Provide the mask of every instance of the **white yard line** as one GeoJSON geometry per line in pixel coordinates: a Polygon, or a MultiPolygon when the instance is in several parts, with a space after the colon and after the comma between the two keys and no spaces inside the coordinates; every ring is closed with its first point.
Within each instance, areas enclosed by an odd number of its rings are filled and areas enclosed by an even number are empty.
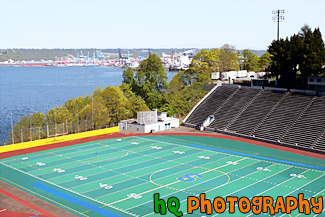
{"type": "MultiPolygon", "coordinates": [[[[306,184],[300,187],[289,193],[284,196],[284,197],[290,194],[291,194],[299,189],[300,189],[305,186],[314,181],[320,178],[322,176],[319,177],[318,177],[315,179],[314,179],[306,184]]],[[[313,197],[314,197],[324,191],[325,191],[325,189],[313,195],[313,197]]],[[[283,216],[287,214],[282,214],[284,215],[280,215],[283,216]]],[[[297,217],[298,216],[302,214],[300,214],[295,217],[297,217]]],[[[321,175],[323,176],[325,175],[321,175]]]]}
{"type": "MultiPolygon", "coordinates": [[[[166,163],[167,163],[166,161],[164,162],[146,167],[131,171],[130,170],[130,174],[132,172],[145,169],[166,163]]],[[[204,164],[199,165],[201,166],[193,166],[192,164],[192,168],[186,169],[188,170],[194,168],[202,168],[202,166],[208,164],[212,162],[207,162],[204,164]]],[[[130,188],[134,188],[132,187],[143,185],[141,184],[151,183],[151,181],[141,179],[141,180],[146,182],[147,183],[143,183],[129,187],[130,188]]],[[[180,163],[180,166],[184,166],[185,164],[190,165],[189,163],[200,160],[198,159],[196,159],[187,163],[180,163]]],[[[114,183],[110,183],[110,185],[115,185],[122,182],[127,181],[129,180],[125,180],[120,182],[114,183]]],[[[165,178],[174,174],[176,173],[172,173],[167,176],[162,177],[156,180],[158,180],[164,178],[165,178]]],[[[129,172],[128,172],[126,173],[122,173],[118,175],[123,175],[130,176],[128,174],[129,172]]],[[[153,173],[152,172],[148,172],[150,173],[142,174],[141,176],[149,175],[153,173]]],[[[100,189],[101,188],[97,188],[86,192],[82,192],[82,193],[86,193],[91,191],[100,189]]],[[[228,158],[227,157],[220,159],[213,162],[216,162],[220,160],[228,158]]],[[[101,180],[97,180],[95,181],[89,183],[92,183],[97,182],[101,180]]],[[[130,177],[134,178],[139,179],[139,177],[135,177],[131,176],[130,177]]],[[[174,168],[175,166],[167,168],[167,169],[174,168]]],[[[125,188],[120,191],[122,191],[129,188],[125,188]]],[[[102,196],[106,196],[110,194],[111,193],[104,195],[102,196]]],[[[79,185],[75,187],[79,187],[81,185],[79,185]]],[[[105,178],[103,179],[107,179],[109,178],[105,178]]],[[[166,168],[163,169],[166,170],[166,168]]],[[[116,176],[111,176],[114,177],[116,176]]],[[[115,193],[117,192],[112,192],[115,193]]],[[[195,154],[197,154],[196,152],[195,154]]],[[[178,159],[180,159],[179,157],[178,159]]]]}
{"type": "MultiPolygon", "coordinates": [[[[222,197],[224,198],[237,192],[245,189],[258,183],[263,181],[264,180],[274,176],[278,174],[291,168],[293,168],[289,166],[288,168],[284,168],[284,169],[276,173],[271,175],[272,176],[268,176],[258,181],[244,187],[236,190],[237,191],[234,191],[222,197]]],[[[186,214],[185,212],[184,215],[186,214]]],[[[236,179],[235,181],[237,181],[236,179]]],[[[208,190],[207,192],[209,192],[208,190]]]]}
{"type": "Polygon", "coordinates": [[[28,173],[15,168],[5,164],[1,162],[0,163],[1,164],[10,168],[17,171],[32,177],[39,180],[43,181],[49,184],[53,185],[57,187],[65,190],[78,195],[80,196],[88,199],[103,205],[106,206],[110,207],[114,209],[116,209],[127,214],[134,216],[139,216],[135,214],[121,209],[115,207],[98,200],[94,199],[94,198],[83,195],[78,193],[71,190],[58,185],[47,181],[48,180],[44,180],[36,176],[29,174],[28,173]]]}
{"type": "MultiPolygon", "coordinates": [[[[297,168],[306,170],[306,167],[297,166],[297,165],[283,163],[275,161],[269,160],[265,160],[252,157],[249,158],[257,160],[264,162],[271,163],[276,163],[280,165],[284,165],[286,166],[291,165],[289,166],[297,168]]],[[[213,152],[215,152],[219,153],[233,156],[244,157],[244,156],[228,153],[220,151],[214,150],[213,151],[213,152]]],[[[184,147],[189,147],[187,146],[178,144],[169,142],[165,142],[161,141],[162,143],[171,144],[184,147]]],[[[158,142],[159,140],[150,139],[139,136],[134,136],[136,137],[143,138],[141,139],[148,140],[158,142]]],[[[324,171],[317,169],[313,169],[309,168],[309,170],[314,171],[321,172],[325,174],[325,169],[324,171]]],[[[190,146],[191,147],[196,149],[209,151],[212,152],[212,151],[212,150],[209,150],[202,148],[190,146]]],[[[214,147],[209,147],[212,148],[214,147]]],[[[221,149],[223,148],[218,148],[221,149]]],[[[238,152],[240,152],[239,150],[238,152]]],[[[276,159],[275,157],[274,159],[276,159]]],[[[185,140],[184,141],[185,143],[185,140]]]]}
{"type": "MultiPolygon", "coordinates": [[[[152,160],[159,159],[165,159],[162,157],[156,157],[149,155],[141,154],[141,152],[133,152],[141,155],[143,155],[138,158],[143,157],[152,157],[152,159],[149,159],[145,161],[139,163],[144,163],[152,160]]],[[[114,170],[121,169],[127,167],[129,167],[129,165],[127,166],[123,166],[113,169],[105,169],[105,168],[94,165],[95,167],[100,168],[107,171],[113,171],[111,172],[121,173],[114,170]]],[[[165,160],[168,161],[177,163],[181,163],[173,160],[172,160],[165,160]]],[[[89,169],[81,171],[83,172],[89,170],[91,170],[95,168],[91,168],[89,169]]],[[[183,157],[188,157],[198,153],[195,153],[190,155],[185,156],[183,157]]],[[[69,175],[71,175],[71,174],[68,174],[60,176],[61,177],[69,175]]],[[[61,184],[67,182],[69,182],[70,181],[67,181],[63,182],[58,184],[61,184]]],[[[126,161],[131,161],[135,159],[130,159],[126,161]]],[[[50,180],[56,178],[56,177],[52,178],[47,180],[50,180]]],[[[73,174],[76,173],[80,173],[78,172],[71,173],[73,174]]],[[[169,155],[168,155],[164,157],[171,156],[169,155]]],[[[89,164],[93,164],[91,163],[86,163],[89,164]]],[[[155,154],[157,153],[152,153],[155,154]]],[[[173,155],[175,154],[170,154],[173,155]]],[[[125,160],[124,162],[126,162],[125,160]]],[[[105,166],[107,166],[106,164],[105,166]]],[[[131,170],[130,172],[132,172],[131,170]]]]}
{"type": "MultiPolygon", "coordinates": [[[[161,186],[147,191],[143,192],[137,195],[142,195],[156,190],[167,187],[176,183],[180,182],[179,180],[174,182],[173,182],[166,185],[161,186]]],[[[223,167],[229,166],[231,164],[227,164],[220,166],[216,168],[208,170],[200,174],[204,174],[211,171],[219,169],[223,167]]],[[[123,201],[130,199],[130,196],[129,198],[125,198],[111,203],[108,204],[111,205],[112,205],[117,203],[123,201]]],[[[238,162],[242,160],[243,160],[247,159],[245,158],[242,159],[234,162],[238,162]]]]}
{"type": "MultiPolygon", "coordinates": [[[[237,179],[227,184],[229,184],[235,182],[241,179],[242,178],[246,178],[246,176],[249,176],[255,173],[260,172],[262,171],[257,171],[255,172],[242,177],[239,179],[237,179]]],[[[271,176],[269,176],[259,181],[259,182],[268,178],[273,176],[286,170],[290,168],[292,167],[290,167],[288,168],[286,168],[276,173],[271,176]]],[[[258,183],[258,182],[255,182],[250,185],[244,187],[233,192],[227,195],[230,195],[236,192],[246,188],[255,184],[258,183]]],[[[212,189],[210,189],[207,191],[205,193],[215,190],[216,188],[212,189]]],[[[187,201],[187,199],[180,201],[180,203],[187,201]]],[[[155,213],[153,212],[151,213],[150,213],[146,215],[145,216],[155,213]]],[[[276,164],[273,164],[267,167],[267,168],[272,166],[276,164]]],[[[187,214],[187,213],[186,211],[183,215],[187,214]]],[[[164,197],[165,197],[169,195],[165,195],[164,197]]],[[[220,187],[219,185],[217,188],[220,187]]],[[[195,195],[197,196],[200,194],[195,195]]]]}
{"type": "MultiPolygon", "coordinates": [[[[52,154],[52,156],[35,160],[28,161],[24,161],[17,163],[17,164],[22,163],[34,162],[38,161],[42,161],[44,159],[48,158],[52,158],[54,156],[64,157],[61,159],[54,159],[53,161],[49,161],[45,163],[52,163],[56,161],[60,161],[64,159],[73,159],[73,161],[75,157],[80,157],[94,153],[99,152],[97,151],[92,151],[94,152],[90,152],[80,155],[71,157],[67,156],[66,157],[64,153],[63,155],[58,154],[54,154],[54,152],[48,153],[46,154],[52,154]]],[[[120,148],[110,147],[96,147],[91,149],[106,148],[108,149],[106,150],[117,150],[120,148]]],[[[88,150],[83,150],[81,151],[69,153],[67,154],[73,154],[75,153],[87,151],[88,150]]],[[[99,157],[97,156],[93,156],[95,157],[87,158],[87,160],[88,160],[99,157]]],[[[21,167],[20,169],[29,167],[27,166],[25,167],[21,167]]],[[[63,163],[61,164],[56,164],[59,165],[65,164],[67,163],[63,163]]],[[[100,145],[100,143],[95,143],[98,145],[100,145]]],[[[106,156],[104,155],[100,156],[102,157],[106,156]]],[[[124,147],[129,145],[124,145],[126,146],[121,146],[124,147]]],[[[135,149],[137,148],[141,148],[140,147],[136,147],[135,149]]],[[[74,160],[77,161],[82,161],[80,160],[74,160]]],[[[16,164],[11,165],[13,166],[16,165],[16,164]]],[[[146,147],[144,146],[140,146],[142,147],[146,147]]],[[[113,154],[115,153],[111,153],[109,154],[113,154]]]]}
{"type": "MultiPolygon", "coordinates": [[[[28,157],[42,156],[40,155],[50,154],[56,152],[63,151],[67,150],[81,148],[79,147],[72,147],[75,146],[80,145],[84,143],[80,143],[80,144],[71,145],[70,148],[62,147],[56,149],[59,149],[64,148],[63,150],[59,150],[40,154],[29,153],[32,154],[28,157]]],[[[99,145],[100,145],[99,141],[98,143],[95,143],[82,146],[83,148],[88,146],[99,145]]],[[[12,159],[5,161],[3,161],[4,163],[19,159],[20,159],[20,157],[18,158],[12,159]]],[[[24,156],[29,154],[21,154],[23,155],[18,155],[20,156],[24,156]]],[[[45,158],[40,158],[43,159],[45,158]]],[[[114,142],[116,142],[115,140],[114,142]]],[[[45,151],[47,151],[46,149],[45,151]]],[[[82,151],[84,151],[83,149],[82,151]]],[[[73,151],[72,153],[74,153],[73,151]]],[[[26,162],[28,162],[27,160],[26,162]]],[[[15,165],[14,163],[13,165],[15,165]]]]}
{"type": "MultiPolygon", "coordinates": [[[[296,177],[291,177],[293,178],[290,178],[284,181],[279,183],[268,189],[264,191],[257,194],[255,195],[260,195],[264,194],[264,193],[269,191],[283,184],[284,183],[285,183],[295,178],[296,177]]],[[[304,172],[310,171],[308,170],[310,169],[306,170],[303,172],[299,174],[301,174],[306,173],[304,172]]],[[[213,217],[218,215],[220,214],[215,214],[217,215],[213,215],[213,217]]],[[[248,198],[250,199],[254,198],[252,197],[248,198]]],[[[224,211],[226,212],[228,209],[228,208],[224,211]]],[[[237,207],[237,205],[234,206],[237,207]]],[[[230,194],[226,195],[227,196],[230,194]]]]}
{"type": "MultiPolygon", "coordinates": [[[[191,188],[198,185],[205,183],[220,177],[224,175],[224,174],[217,176],[207,180],[203,182],[198,183],[191,186],[191,188]]],[[[185,191],[187,188],[183,188],[185,189],[181,189],[172,193],[162,196],[163,197],[165,197],[169,195],[176,194],[181,191],[187,193],[191,195],[193,195],[192,193],[185,191]]],[[[259,162],[254,162],[254,163],[247,165],[244,167],[238,168],[234,170],[227,172],[226,174],[235,172],[236,171],[243,169],[259,162]]],[[[149,202],[144,202],[144,203],[131,207],[125,210],[129,210],[143,205],[148,203],[149,202]]],[[[211,190],[216,189],[216,188],[224,186],[225,185],[221,185],[219,186],[214,188],[208,189],[211,190]]],[[[257,172],[260,172],[258,171],[254,172],[249,174],[249,175],[253,174],[257,172]]],[[[229,184],[237,180],[237,179],[233,181],[226,184],[229,184]]],[[[147,215],[149,215],[148,213],[147,215]]]]}
{"type": "MultiPolygon", "coordinates": [[[[88,164],[96,163],[106,161],[110,162],[111,161],[110,159],[95,161],[90,160],[90,159],[97,158],[99,157],[94,156],[96,157],[89,158],[88,157],[86,161],[80,160],[75,160],[75,162],[71,162],[67,163],[57,164],[55,166],[47,167],[49,168],[43,167],[45,170],[49,170],[50,172],[48,173],[44,173],[39,175],[44,175],[52,173],[52,171],[50,171],[52,168],[62,167],[62,169],[71,169],[82,166],[88,164]],[[76,166],[68,167],[63,166],[66,164],[68,165],[70,164],[75,165],[76,163],[76,166]],[[77,164],[78,163],[80,164],[77,164]]],[[[120,152],[115,152],[105,155],[101,155],[99,158],[109,157],[109,155],[117,154],[120,152]]],[[[143,156],[140,156],[135,158],[130,159],[126,159],[120,158],[122,159],[120,162],[126,161],[139,158],[143,156]]],[[[125,156],[123,156],[112,156],[116,158],[123,157],[125,156]]],[[[145,152],[148,149],[144,149],[145,152]]],[[[52,161],[51,163],[54,162],[56,161],[52,161]]],[[[145,148],[144,146],[143,148],[145,148]]],[[[79,157],[78,155],[77,157],[79,157]]],[[[114,163],[116,163],[115,161],[114,163]]],[[[109,165],[108,163],[107,165],[109,165]]],[[[83,171],[85,171],[84,169],[83,171]]]]}
{"type": "MultiPolygon", "coordinates": [[[[122,189],[122,190],[111,193],[101,196],[102,197],[106,196],[110,194],[114,194],[125,190],[128,189],[143,185],[149,183],[151,183],[151,181],[146,181],[148,182],[144,183],[134,186],[130,186],[132,187],[122,189]]],[[[157,180],[164,179],[164,178],[172,176],[177,173],[177,172],[175,173],[171,173],[167,176],[165,176],[155,180],[155,181],[157,180]]],[[[192,194],[183,190],[185,189],[179,189],[181,190],[177,190],[176,192],[181,191],[189,194],[192,194]]],[[[220,177],[224,175],[224,174],[218,176],[213,178],[214,179],[220,177]]],[[[187,169],[181,172],[184,172],[188,170],[190,170],[193,168],[188,168],[190,169],[187,169]]],[[[208,179],[210,180],[204,181],[206,182],[212,180],[212,179],[208,179]]],[[[196,184],[198,185],[203,183],[205,182],[200,182],[202,183],[196,184]]],[[[247,166],[249,166],[253,164],[255,163],[253,163],[249,165],[247,166]]],[[[166,170],[170,168],[168,168],[163,169],[166,170]]],[[[196,185],[192,185],[191,187],[195,186],[196,185]]],[[[200,167],[196,167],[196,168],[200,168],[200,167]]],[[[127,210],[130,209],[129,207],[127,210]]],[[[171,168],[173,168],[172,166],[171,168]]],[[[235,169],[234,171],[236,171],[235,169]]],[[[205,172],[207,172],[206,170],[205,172]]],[[[233,172],[232,170],[231,172],[233,172]]],[[[202,172],[201,174],[203,174],[202,172]]],[[[201,167],[202,168],[202,165],[201,167]]]]}

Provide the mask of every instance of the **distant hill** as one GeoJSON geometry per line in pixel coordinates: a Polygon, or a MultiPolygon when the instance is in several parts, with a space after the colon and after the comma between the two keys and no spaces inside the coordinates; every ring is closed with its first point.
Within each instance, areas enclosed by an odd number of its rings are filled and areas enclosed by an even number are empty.
{"type": "MultiPolygon", "coordinates": [[[[89,52],[90,56],[92,56],[94,51],[98,50],[104,53],[109,53],[112,58],[118,58],[119,49],[4,49],[0,49],[0,62],[6,61],[11,59],[15,61],[28,60],[33,60],[37,61],[44,60],[55,60],[58,58],[70,55],[76,56],[78,51],[80,54],[81,50],[85,56],[89,52]]],[[[126,57],[129,51],[130,57],[138,57],[142,55],[147,58],[149,54],[149,48],[140,48],[138,49],[120,49],[123,56],[126,57]]],[[[150,52],[156,54],[161,57],[162,53],[163,52],[167,54],[172,54],[172,50],[176,53],[191,49],[196,49],[194,48],[185,48],[183,49],[150,49],[150,52]]],[[[259,56],[266,52],[265,50],[251,50],[259,56]]]]}

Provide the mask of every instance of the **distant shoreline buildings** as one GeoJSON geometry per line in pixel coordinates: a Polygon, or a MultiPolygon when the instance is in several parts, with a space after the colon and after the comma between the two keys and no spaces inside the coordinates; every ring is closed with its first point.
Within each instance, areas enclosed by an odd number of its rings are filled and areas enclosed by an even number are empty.
{"type": "MultiPolygon", "coordinates": [[[[38,61],[34,60],[22,60],[16,61],[10,58],[11,59],[1,62],[0,61],[0,66],[27,67],[80,67],[99,66],[122,67],[138,68],[140,63],[145,59],[142,53],[137,57],[133,57],[128,50],[127,54],[123,54],[119,48],[118,53],[107,53],[96,50],[91,53],[89,52],[85,55],[82,50],[77,52],[75,56],[70,54],[64,55],[66,56],[57,57],[53,60],[44,60],[42,59],[38,61]]],[[[197,51],[197,49],[193,49],[189,50],[185,50],[182,52],[175,52],[172,50],[172,55],[162,52],[161,57],[162,62],[165,68],[169,70],[176,71],[189,69],[188,68],[191,62],[197,51]]],[[[151,53],[149,48],[149,50],[149,56],[151,53]]]]}

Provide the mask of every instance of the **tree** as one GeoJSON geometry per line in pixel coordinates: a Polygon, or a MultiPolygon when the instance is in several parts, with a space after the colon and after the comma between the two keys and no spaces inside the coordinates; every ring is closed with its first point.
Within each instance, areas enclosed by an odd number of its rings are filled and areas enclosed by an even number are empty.
{"type": "MultiPolygon", "coordinates": [[[[19,121],[14,127],[13,129],[14,133],[14,142],[17,143],[17,142],[30,141],[31,137],[35,139],[36,138],[38,139],[40,135],[44,135],[44,134],[43,130],[38,127],[42,127],[44,123],[44,119],[45,117],[43,113],[39,112],[22,117],[19,121]]],[[[9,134],[9,138],[12,138],[12,130],[9,134]]]]}
{"type": "Polygon", "coordinates": [[[247,49],[246,49],[242,51],[243,62],[242,63],[242,69],[249,71],[257,71],[258,65],[258,56],[254,53],[251,51],[247,49]]]}
{"type": "MultiPolygon", "coordinates": [[[[81,96],[76,98],[67,100],[64,105],[65,108],[67,108],[72,117],[73,122],[74,121],[77,121],[78,115],[83,108],[85,106],[90,102],[91,98],[89,95],[85,97],[83,97],[81,96]]],[[[100,86],[93,91],[93,95],[97,93],[95,92],[100,92],[101,90],[100,86]]],[[[79,119],[80,121],[80,116],[79,119]]]]}
{"type": "Polygon", "coordinates": [[[126,97],[128,99],[128,103],[127,107],[130,111],[131,113],[131,117],[136,117],[138,111],[146,111],[150,110],[143,99],[139,96],[136,96],[134,92],[133,94],[131,87],[128,84],[124,83],[122,83],[119,87],[123,92],[123,93],[126,97]]]}
{"type": "Polygon", "coordinates": [[[316,76],[320,74],[320,71],[322,67],[325,63],[325,51],[324,42],[323,42],[321,33],[319,29],[320,28],[315,29],[313,33],[312,31],[308,25],[304,25],[299,33],[299,35],[303,43],[301,52],[302,52],[301,60],[299,66],[301,73],[301,78],[304,83],[308,82],[307,81],[308,76],[316,76]]]}
{"type": "Polygon", "coordinates": [[[103,90],[102,95],[102,102],[105,107],[110,115],[111,120],[113,123],[117,123],[121,120],[127,119],[131,117],[132,116],[130,111],[128,107],[128,100],[120,88],[108,86],[103,90]]]}
{"type": "Polygon", "coordinates": [[[131,88],[134,83],[134,73],[132,69],[130,68],[126,68],[128,69],[123,70],[123,80],[122,82],[127,84],[131,86],[131,88]]]}
{"type": "Polygon", "coordinates": [[[98,129],[102,127],[106,126],[110,124],[111,118],[108,109],[103,105],[101,101],[95,100],[94,99],[93,104],[93,105],[90,103],[83,107],[79,114],[80,120],[86,121],[84,120],[88,120],[87,126],[88,130],[90,128],[98,129]]]}
{"type": "Polygon", "coordinates": [[[168,84],[167,79],[168,79],[167,74],[163,66],[160,58],[155,54],[151,54],[146,60],[142,61],[136,74],[134,81],[134,85],[132,89],[135,93],[143,98],[150,109],[156,108],[160,108],[164,103],[164,99],[162,96],[164,91],[168,88],[168,84]]]}
{"type": "Polygon", "coordinates": [[[268,50],[271,56],[271,63],[269,68],[277,77],[280,81],[281,85],[285,87],[297,87],[298,85],[303,88],[306,88],[306,84],[308,76],[314,75],[315,76],[319,75],[322,66],[325,62],[325,50],[324,43],[322,39],[321,34],[318,28],[313,32],[308,25],[304,25],[299,33],[294,35],[289,38],[279,40],[279,42],[273,41],[268,50]]]}
{"type": "Polygon", "coordinates": [[[203,49],[199,52],[196,54],[191,63],[189,68],[190,69],[185,71],[183,76],[184,80],[186,77],[188,83],[198,82],[203,83],[210,80],[211,73],[220,71],[220,49],[216,48],[218,49],[207,50],[203,49]]]}
{"type": "Polygon", "coordinates": [[[269,52],[265,52],[262,56],[261,55],[258,61],[258,70],[264,71],[268,71],[269,69],[269,68],[271,61],[271,54],[269,52]]]}
{"type": "Polygon", "coordinates": [[[295,35],[290,38],[290,41],[288,37],[284,40],[280,38],[279,42],[273,41],[268,51],[270,52],[272,61],[270,66],[270,70],[272,71],[279,81],[278,86],[291,88],[295,86],[295,83],[297,75],[297,65],[299,61],[299,41],[296,35],[295,35]]]}
{"type": "Polygon", "coordinates": [[[238,54],[234,46],[228,45],[230,44],[225,44],[220,50],[220,54],[219,58],[220,58],[221,67],[220,71],[223,72],[234,70],[238,70],[239,68],[238,58],[238,54]]]}

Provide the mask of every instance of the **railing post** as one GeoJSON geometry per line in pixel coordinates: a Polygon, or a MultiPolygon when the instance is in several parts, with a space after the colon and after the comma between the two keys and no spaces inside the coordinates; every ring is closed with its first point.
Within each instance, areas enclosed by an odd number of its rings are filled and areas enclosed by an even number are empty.
{"type": "Polygon", "coordinates": [[[14,130],[12,130],[12,144],[16,144],[14,142],[14,130]]]}
{"type": "Polygon", "coordinates": [[[49,127],[47,123],[47,138],[49,138],[49,127]]]}
{"type": "Polygon", "coordinates": [[[23,129],[21,129],[21,141],[23,144],[23,129]]]}

